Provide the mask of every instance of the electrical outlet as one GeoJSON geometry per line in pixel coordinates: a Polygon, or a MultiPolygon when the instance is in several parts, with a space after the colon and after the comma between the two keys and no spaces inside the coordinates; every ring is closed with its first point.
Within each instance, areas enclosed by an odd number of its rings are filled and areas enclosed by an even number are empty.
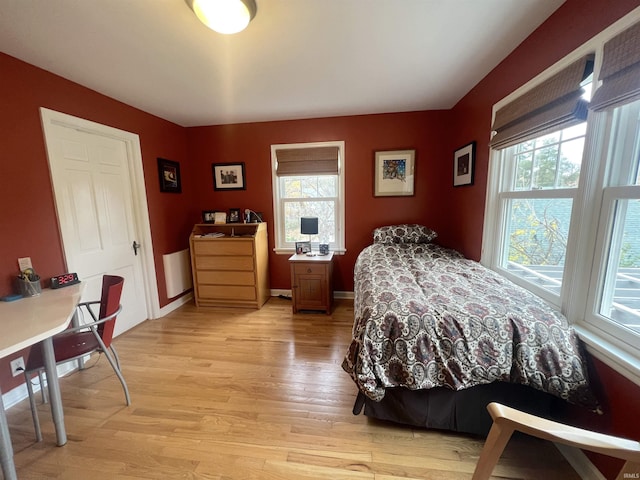
{"type": "Polygon", "coordinates": [[[11,370],[13,377],[15,377],[24,373],[25,366],[24,359],[23,357],[18,357],[10,362],[10,363],[11,370]]]}

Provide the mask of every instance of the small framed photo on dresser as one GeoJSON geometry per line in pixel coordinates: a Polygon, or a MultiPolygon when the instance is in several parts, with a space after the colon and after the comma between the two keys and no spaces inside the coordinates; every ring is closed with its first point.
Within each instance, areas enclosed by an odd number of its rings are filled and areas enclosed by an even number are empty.
{"type": "Polygon", "coordinates": [[[207,211],[202,211],[202,219],[203,223],[214,223],[215,219],[215,215],[216,211],[206,210],[207,211]]]}
{"type": "Polygon", "coordinates": [[[301,242],[295,242],[295,250],[296,254],[301,254],[310,253],[311,251],[311,242],[307,241],[303,241],[301,242]]]}
{"type": "Polygon", "coordinates": [[[228,219],[228,223],[240,223],[242,219],[241,218],[241,212],[239,208],[231,208],[230,210],[229,208],[228,219]]]}

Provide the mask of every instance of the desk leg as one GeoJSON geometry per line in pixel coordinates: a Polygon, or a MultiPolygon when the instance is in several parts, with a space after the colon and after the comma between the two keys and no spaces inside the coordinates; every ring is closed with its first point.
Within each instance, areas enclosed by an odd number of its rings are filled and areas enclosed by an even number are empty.
{"type": "Polygon", "coordinates": [[[64,416],[55,360],[55,355],[53,347],[53,342],[51,337],[42,341],[42,346],[49,393],[51,411],[57,437],[57,446],[64,446],[67,442],[67,437],[64,422],[64,416]]]}
{"type": "Polygon", "coordinates": [[[17,480],[17,475],[13,458],[13,452],[7,420],[2,399],[2,392],[0,388],[0,460],[3,474],[5,480],[17,480]]]}

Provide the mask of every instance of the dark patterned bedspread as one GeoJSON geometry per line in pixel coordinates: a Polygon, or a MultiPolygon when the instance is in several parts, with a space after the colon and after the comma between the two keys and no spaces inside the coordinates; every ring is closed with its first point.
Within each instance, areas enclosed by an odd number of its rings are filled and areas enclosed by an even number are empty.
{"type": "Polygon", "coordinates": [[[374,244],[361,251],[355,266],[355,287],[353,339],[342,366],[351,376],[361,391],[373,400],[381,401],[387,387],[405,387],[413,390],[442,386],[457,390],[498,381],[524,384],[594,410],[598,404],[590,389],[578,339],[564,317],[536,296],[476,262],[464,258],[456,252],[429,243],[388,245],[374,244]]]}

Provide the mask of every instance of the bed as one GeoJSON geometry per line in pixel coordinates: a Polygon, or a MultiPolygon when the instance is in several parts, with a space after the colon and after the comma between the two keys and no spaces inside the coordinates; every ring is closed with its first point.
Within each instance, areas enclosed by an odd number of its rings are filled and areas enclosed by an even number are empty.
{"type": "Polygon", "coordinates": [[[590,387],[581,344],[564,317],[536,296],[494,272],[452,250],[433,244],[437,234],[423,225],[398,225],[377,228],[374,232],[374,242],[359,254],[354,270],[354,323],[350,345],[342,365],[359,389],[353,413],[363,410],[366,416],[414,425],[484,435],[492,424],[486,409],[487,402],[498,401],[540,415],[549,416],[557,402],[575,404],[593,411],[598,411],[598,402],[590,387]]]}

